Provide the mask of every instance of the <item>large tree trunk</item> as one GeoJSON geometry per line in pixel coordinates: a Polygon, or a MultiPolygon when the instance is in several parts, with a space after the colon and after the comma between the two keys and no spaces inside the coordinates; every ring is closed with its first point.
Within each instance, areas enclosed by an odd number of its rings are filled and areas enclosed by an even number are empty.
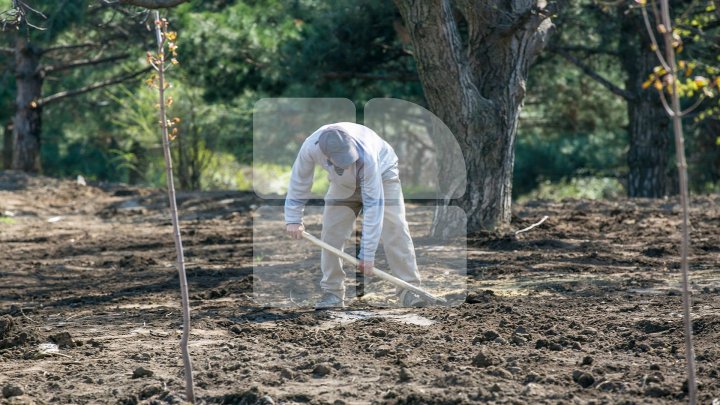
{"type": "Polygon", "coordinates": [[[3,143],[3,153],[2,157],[3,161],[3,166],[1,167],[5,170],[11,169],[12,158],[13,150],[13,134],[12,123],[10,122],[4,126],[3,143]]]}
{"type": "Polygon", "coordinates": [[[698,186],[701,192],[707,192],[720,186],[720,144],[717,143],[720,136],[720,119],[711,118],[707,118],[696,125],[694,136],[689,138],[691,145],[686,149],[690,152],[689,160],[691,172],[691,177],[698,186]]]}
{"type": "Polygon", "coordinates": [[[16,83],[17,87],[16,104],[16,112],[13,127],[14,141],[13,150],[12,169],[36,173],[41,171],[40,158],[42,108],[37,102],[40,98],[44,75],[39,66],[41,51],[32,43],[18,35],[16,47],[16,83]]]}
{"type": "Polygon", "coordinates": [[[646,81],[653,68],[659,64],[654,53],[650,51],[650,43],[639,10],[635,15],[623,17],[620,53],[624,68],[627,73],[626,88],[633,96],[628,102],[629,128],[629,148],[627,157],[628,169],[627,192],[629,197],[641,197],[658,198],[677,193],[676,181],[672,174],[674,170],[669,165],[671,154],[671,130],[669,121],[656,91],[642,88],[642,83],[646,81]]]}
{"type": "Polygon", "coordinates": [[[140,144],[138,141],[133,141],[130,151],[132,155],[136,158],[133,163],[137,162],[135,165],[131,165],[128,175],[128,184],[135,185],[143,183],[145,180],[145,176],[147,172],[147,159],[143,159],[142,156],[146,153],[148,153],[140,144]]]}
{"type": "MultiPolygon", "coordinates": [[[[453,10],[450,0],[395,0],[404,20],[412,41],[419,74],[430,110],[440,118],[454,134],[464,154],[467,173],[467,190],[457,202],[467,216],[467,231],[472,232],[482,230],[496,230],[509,225],[511,213],[512,176],[514,160],[514,147],[519,113],[523,102],[529,66],[544,45],[552,25],[543,8],[534,1],[488,1],[458,0],[452,3],[458,8],[453,10]],[[460,23],[467,25],[467,42],[463,44],[455,15],[465,19],[460,23]]],[[[457,211],[448,209],[449,199],[446,204],[437,208],[433,229],[434,236],[449,236],[459,229],[460,216],[457,211]]],[[[451,195],[458,183],[455,179],[441,179],[441,193],[446,197],[451,195]]],[[[441,166],[440,175],[458,172],[441,166]]],[[[440,165],[452,165],[456,163],[440,158],[440,165]]]]}

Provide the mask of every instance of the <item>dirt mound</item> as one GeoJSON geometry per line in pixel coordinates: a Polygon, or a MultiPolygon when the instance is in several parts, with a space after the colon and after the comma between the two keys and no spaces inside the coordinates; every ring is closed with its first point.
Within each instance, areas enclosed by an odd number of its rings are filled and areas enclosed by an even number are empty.
{"type": "Polygon", "coordinates": [[[97,186],[87,185],[77,181],[56,179],[40,176],[29,175],[25,173],[10,171],[1,171],[0,176],[0,213],[13,218],[24,217],[40,217],[74,215],[92,215],[106,204],[110,194],[97,186]]]}
{"type": "MultiPolygon", "coordinates": [[[[253,207],[263,202],[252,192],[221,191],[223,192],[177,192],[177,202],[181,220],[204,220],[216,218],[232,219],[238,217],[247,212],[253,207]]],[[[127,217],[142,215],[147,216],[162,215],[167,217],[168,203],[166,192],[141,190],[134,194],[121,199],[117,199],[100,210],[97,214],[104,218],[127,217]]],[[[117,197],[117,190],[113,195],[117,197]]]]}
{"type": "Polygon", "coordinates": [[[38,343],[38,336],[34,330],[22,320],[9,315],[3,315],[0,319],[0,355],[6,356],[10,356],[10,352],[16,349],[30,346],[38,343]]]}

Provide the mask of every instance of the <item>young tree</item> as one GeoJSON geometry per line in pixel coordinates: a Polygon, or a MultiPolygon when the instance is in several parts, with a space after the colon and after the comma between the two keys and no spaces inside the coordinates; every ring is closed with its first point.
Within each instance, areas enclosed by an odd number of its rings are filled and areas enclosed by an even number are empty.
{"type": "MultiPolygon", "coordinates": [[[[511,197],[515,139],[519,113],[523,103],[528,70],[538,54],[545,46],[553,26],[550,20],[555,5],[548,6],[545,1],[461,1],[437,0],[427,1],[395,0],[411,39],[421,81],[430,110],[446,124],[456,137],[464,153],[468,179],[466,192],[458,202],[468,216],[467,231],[492,230],[509,225],[511,214],[511,197]]],[[[437,210],[433,232],[437,235],[449,234],[459,221],[445,205],[437,210]]],[[[442,179],[443,195],[452,195],[454,179],[442,179]]],[[[454,164],[442,158],[441,164],[454,164]]],[[[441,173],[454,172],[440,168],[441,173]]]]}
{"type": "Polygon", "coordinates": [[[148,60],[158,73],[155,77],[159,99],[159,113],[161,128],[161,133],[166,172],[166,180],[176,252],[176,262],[179,275],[183,318],[183,331],[180,344],[185,373],[187,401],[195,403],[192,365],[188,345],[190,329],[190,306],[183,248],[180,229],[173,174],[171,151],[170,147],[171,137],[177,136],[177,129],[173,128],[170,134],[170,127],[179,122],[178,118],[167,120],[166,108],[171,102],[166,98],[165,89],[170,86],[166,80],[165,73],[167,69],[167,58],[172,54],[170,61],[173,65],[177,64],[176,56],[175,33],[169,32],[167,19],[161,19],[158,11],[154,11],[157,46],[157,51],[154,56],[148,52],[148,60]]]}
{"type": "MultiPolygon", "coordinates": [[[[677,60],[677,56],[684,50],[683,29],[677,29],[675,21],[683,22],[686,16],[692,13],[694,1],[679,19],[673,20],[669,0],[659,0],[659,5],[653,0],[649,5],[646,0],[635,0],[641,11],[648,36],[652,43],[651,48],[659,63],[645,83],[644,88],[654,87],[665,110],[671,119],[674,134],[682,214],[681,237],[681,280],[685,342],[685,352],[687,363],[687,384],[689,403],[693,405],[697,403],[697,389],[695,357],[692,335],[692,300],[688,260],[690,239],[688,178],[684,136],[682,119],[700,105],[705,98],[715,98],[720,90],[720,70],[708,65],[703,67],[704,72],[713,75],[710,79],[704,76],[691,76],[698,66],[697,61],[677,60]],[[696,98],[696,102],[688,108],[683,109],[680,102],[683,97],[696,98]],[[656,32],[662,41],[663,48],[661,51],[656,32]],[[652,10],[652,14],[647,11],[648,6],[652,10]]],[[[720,22],[720,13],[717,17],[693,18],[689,26],[710,28],[720,22]]],[[[703,13],[707,14],[716,10],[717,2],[708,4],[703,13]]],[[[702,39],[699,34],[704,31],[700,30],[691,40],[696,42],[702,39]]],[[[717,53],[712,52],[716,59],[717,53]]],[[[713,106],[712,111],[717,111],[713,106]]]]}

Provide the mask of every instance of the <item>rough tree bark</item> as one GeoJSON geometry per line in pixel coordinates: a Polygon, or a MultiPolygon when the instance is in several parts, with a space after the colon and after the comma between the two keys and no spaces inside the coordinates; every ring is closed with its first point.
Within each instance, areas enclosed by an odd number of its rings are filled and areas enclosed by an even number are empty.
{"type": "MultiPolygon", "coordinates": [[[[419,74],[430,110],[444,122],[456,137],[464,153],[467,172],[467,188],[465,194],[456,201],[468,217],[467,232],[501,229],[509,225],[511,214],[512,175],[514,162],[514,147],[519,113],[522,106],[529,67],[537,55],[544,47],[552,27],[544,1],[522,0],[509,1],[435,0],[418,1],[410,0],[395,0],[411,38],[419,74]],[[462,39],[455,16],[455,11],[467,26],[467,37],[462,39]]],[[[437,209],[433,229],[434,236],[448,236],[456,232],[459,219],[448,208],[447,203],[437,209]]],[[[451,195],[452,187],[458,187],[455,179],[441,179],[443,196],[451,195]]],[[[441,168],[440,173],[450,173],[454,171],[441,168]]],[[[454,164],[441,159],[441,164],[454,164]]]]}
{"type": "Polygon", "coordinates": [[[671,175],[669,164],[671,153],[671,127],[664,109],[656,94],[641,87],[658,62],[654,54],[650,50],[650,42],[645,33],[642,17],[637,14],[630,16],[620,15],[622,21],[621,34],[623,39],[620,43],[620,53],[623,67],[627,74],[625,89],[633,95],[632,99],[628,100],[629,136],[627,193],[629,197],[639,197],[658,198],[677,193],[676,179],[671,175]]]}
{"type": "Polygon", "coordinates": [[[38,104],[45,74],[39,66],[40,58],[42,53],[40,49],[20,35],[16,41],[15,62],[16,84],[17,88],[16,99],[16,109],[13,130],[13,148],[12,169],[35,173],[41,171],[40,158],[40,150],[42,115],[42,106],[38,104]]]}

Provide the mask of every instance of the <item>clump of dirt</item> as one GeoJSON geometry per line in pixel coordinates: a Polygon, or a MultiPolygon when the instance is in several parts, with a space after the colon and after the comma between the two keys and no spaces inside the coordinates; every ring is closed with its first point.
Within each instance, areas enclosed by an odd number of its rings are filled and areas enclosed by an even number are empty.
{"type": "Polygon", "coordinates": [[[61,333],[54,334],[49,336],[49,340],[57,345],[60,349],[64,349],[73,348],[80,345],[78,342],[74,341],[70,333],[66,332],[59,332],[61,333]]]}
{"type": "Polygon", "coordinates": [[[0,317],[0,350],[10,347],[14,346],[15,339],[13,337],[16,327],[14,319],[8,315],[0,317]]]}
{"type": "Polygon", "coordinates": [[[124,268],[132,269],[139,268],[145,268],[150,266],[157,265],[157,261],[151,257],[146,257],[134,255],[129,255],[122,258],[118,263],[119,267],[124,268]]]}
{"type": "Polygon", "coordinates": [[[4,339],[8,337],[14,328],[15,324],[13,318],[8,315],[3,315],[5,316],[0,317],[0,339],[4,339]]]}
{"type": "Polygon", "coordinates": [[[32,329],[27,327],[23,322],[9,315],[3,315],[0,319],[0,354],[4,355],[6,351],[17,348],[26,346],[37,343],[38,339],[36,334],[32,329]]]}

